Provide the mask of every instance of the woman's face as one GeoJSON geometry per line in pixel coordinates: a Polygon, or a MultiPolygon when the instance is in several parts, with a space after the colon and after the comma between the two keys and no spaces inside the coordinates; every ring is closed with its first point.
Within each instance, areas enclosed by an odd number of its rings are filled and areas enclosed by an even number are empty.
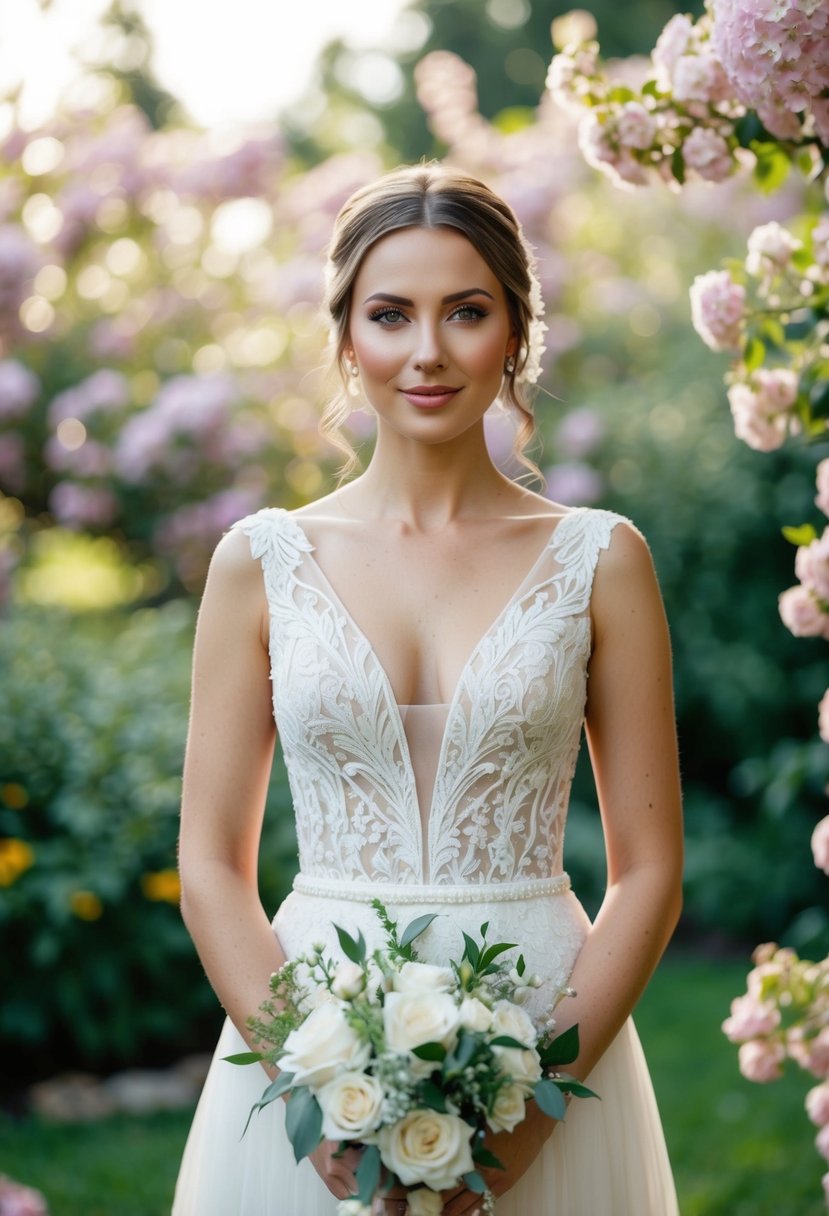
{"type": "Polygon", "coordinates": [[[371,247],[363,260],[353,286],[345,356],[357,364],[366,398],[382,420],[400,433],[431,442],[444,442],[464,432],[484,415],[500,389],[506,356],[515,352],[517,341],[513,334],[504,289],[492,270],[465,236],[448,226],[431,229],[412,227],[388,234],[371,247]]]}

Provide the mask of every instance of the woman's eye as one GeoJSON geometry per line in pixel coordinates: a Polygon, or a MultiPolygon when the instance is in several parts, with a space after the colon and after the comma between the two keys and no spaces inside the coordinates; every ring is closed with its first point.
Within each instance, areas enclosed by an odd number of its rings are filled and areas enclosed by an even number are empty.
{"type": "Polygon", "coordinates": [[[392,324],[396,323],[403,318],[403,314],[398,308],[388,307],[376,311],[370,314],[369,318],[371,321],[384,322],[392,324]]]}
{"type": "Polygon", "coordinates": [[[477,320],[486,317],[488,314],[486,310],[478,306],[472,305],[463,305],[452,314],[461,320],[477,320]]]}

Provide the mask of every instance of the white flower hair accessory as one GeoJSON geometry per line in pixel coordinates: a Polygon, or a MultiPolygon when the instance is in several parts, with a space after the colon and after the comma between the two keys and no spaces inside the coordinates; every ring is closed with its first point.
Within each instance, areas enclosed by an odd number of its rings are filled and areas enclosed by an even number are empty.
{"type": "Polygon", "coordinates": [[[546,347],[544,336],[549,328],[543,320],[545,309],[540,284],[537,274],[537,264],[533,250],[521,232],[520,239],[526,254],[528,275],[530,280],[529,302],[531,315],[528,327],[528,340],[524,361],[519,363],[515,379],[517,383],[536,384],[541,372],[541,363],[546,347]]]}

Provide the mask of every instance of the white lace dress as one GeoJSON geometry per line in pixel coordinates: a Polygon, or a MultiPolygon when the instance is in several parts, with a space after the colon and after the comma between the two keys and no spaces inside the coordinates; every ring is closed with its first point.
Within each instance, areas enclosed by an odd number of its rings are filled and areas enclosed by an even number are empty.
{"type": "MultiPolygon", "coordinates": [[[[449,705],[396,705],[388,677],[366,638],[326,579],[296,518],[281,509],[265,509],[239,522],[263,568],[270,613],[270,646],[274,709],[295,807],[300,870],[272,925],[288,958],[323,939],[333,956],[340,956],[332,921],[379,943],[378,925],[369,900],[379,895],[402,925],[427,910],[441,913],[417,943],[423,959],[439,962],[462,946],[461,928],[474,935],[483,921],[490,921],[490,939],[520,942],[530,970],[547,979],[529,1012],[540,1012],[567,981],[590,923],[562,870],[563,835],[570,788],[582,731],[590,641],[589,601],[596,562],[620,516],[593,509],[575,510],[558,521],[541,556],[469,656],[449,705]]],[[[588,1079],[602,1099],[575,1101],[527,1174],[496,1205],[497,1216],[676,1216],[678,1209],[658,1111],[638,1037],[629,1020],[588,1079]]],[[[224,1027],[188,1140],[177,1185],[173,1216],[334,1216],[337,1203],[306,1159],[297,1166],[284,1130],[284,1103],[277,1100],[256,1117],[242,1138],[247,1115],[264,1087],[260,1068],[231,1066],[221,1058],[245,1047],[230,1021],[224,1027]]]]}

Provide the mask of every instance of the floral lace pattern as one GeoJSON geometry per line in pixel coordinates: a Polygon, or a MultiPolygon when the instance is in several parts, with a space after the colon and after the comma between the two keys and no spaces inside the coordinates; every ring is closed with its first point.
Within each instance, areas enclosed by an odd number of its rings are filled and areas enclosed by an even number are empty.
{"type": "Polygon", "coordinates": [[[294,802],[302,873],[321,879],[407,884],[482,884],[536,880],[561,872],[564,824],[583,723],[590,644],[589,601],[596,564],[621,516],[594,508],[573,511],[558,521],[541,556],[467,659],[449,708],[430,807],[423,824],[403,722],[387,676],[374,651],[313,558],[313,547],[294,516],[279,508],[267,508],[234,524],[248,535],[253,556],[261,561],[270,613],[270,651],[274,709],[294,802]]]}

